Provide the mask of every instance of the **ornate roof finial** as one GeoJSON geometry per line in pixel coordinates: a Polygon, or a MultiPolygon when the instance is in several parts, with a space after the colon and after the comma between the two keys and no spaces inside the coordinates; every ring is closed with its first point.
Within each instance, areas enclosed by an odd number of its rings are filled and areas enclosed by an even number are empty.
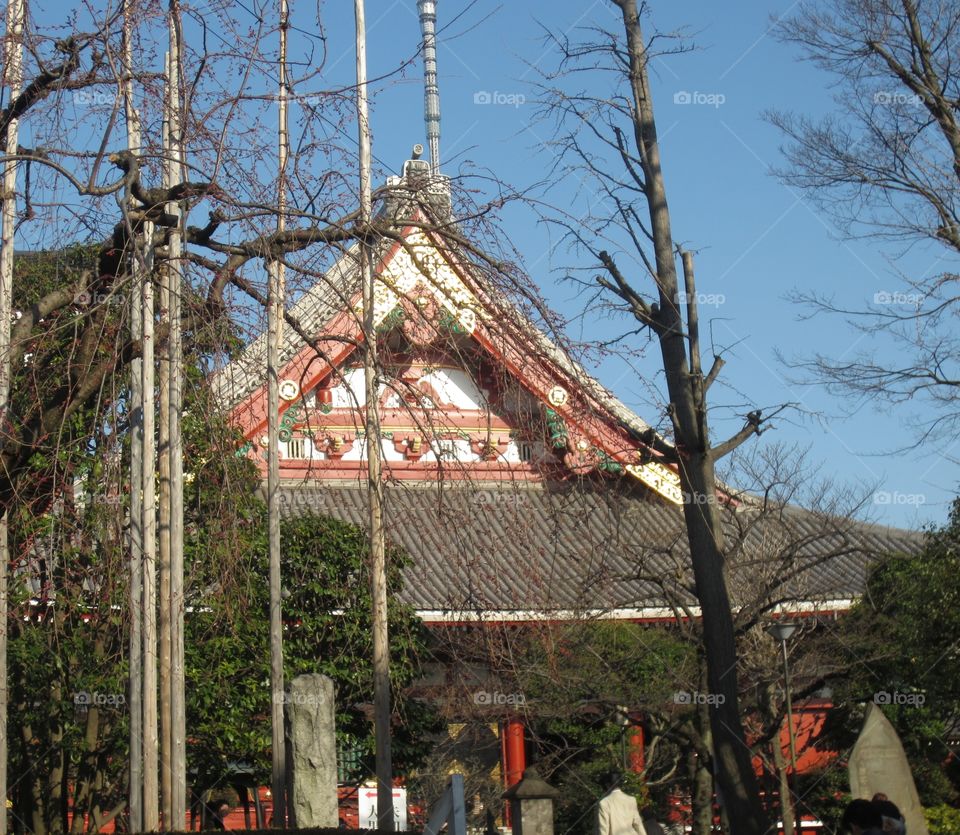
{"type": "Polygon", "coordinates": [[[439,174],[440,105],[437,80],[436,45],[436,0],[418,0],[418,8],[423,42],[425,101],[425,121],[431,171],[433,175],[439,174]]]}

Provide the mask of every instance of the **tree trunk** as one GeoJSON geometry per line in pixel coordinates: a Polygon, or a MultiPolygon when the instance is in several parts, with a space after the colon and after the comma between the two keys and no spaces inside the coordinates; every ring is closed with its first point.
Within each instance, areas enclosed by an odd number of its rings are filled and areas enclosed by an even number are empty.
{"type": "Polygon", "coordinates": [[[659,156],[659,147],[646,63],[646,44],[641,30],[636,0],[615,0],[622,13],[630,62],[629,73],[633,97],[635,138],[643,170],[660,299],[659,307],[652,309],[654,329],[658,332],[678,453],[681,484],[686,499],[684,513],[703,625],[704,646],[712,705],[710,709],[721,801],[728,809],[735,835],[761,835],[769,830],[759,798],[759,791],[739,713],[734,627],[724,569],[723,532],[716,504],[716,484],[713,453],[710,446],[703,379],[699,372],[699,357],[688,363],[686,338],[679,305],[679,287],[666,191],[659,156]]]}
{"type": "Polygon", "coordinates": [[[698,597],[702,612],[704,648],[707,662],[709,688],[713,703],[710,708],[714,755],[717,760],[722,804],[728,809],[735,833],[758,835],[767,831],[750,750],[747,746],[739,712],[736,666],[737,662],[735,636],[724,570],[724,555],[720,546],[723,535],[714,500],[716,482],[712,457],[709,450],[692,456],[681,464],[681,482],[685,495],[692,497],[685,507],[685,516],[698,597]]]}
{"type": "MultiPolygon", "coordinates": [[[[19,793],[20,805],[17,811],[19,819],[30,820],[30,830],[33,835],[46,835],[47,829],[43,808],[44,790],[41,777],[41,770],[35,759],[36,755],[33,729],[28,725],[23,725],[20,730],[20,739],[23,751],[23,756],[21,760],[30,770],[31,777],[22,781],[21,789],[19,793]]],[[[17,712],[25,711],[26,705],[20,704],[17,712]]]]}
{"type": "MultiPolygon", "coordinates": [[[[695,753],[691,778],[692,835],[711,835],[713,824],[714,785],[712,751],[712,734],[710,721],[709,708],[706,704],[697,705],[697,725],[699,732],[699,739],[694,746],[695,753]]],[[[702,692],[707,686],[706,671],[704,667],[700,677],[700,687],[702,692]]]]}
{"type": "Polygon", "coordinates": [[[711,835],[713,820],[713,777],[708,760],[704,761],[703,757],[693,754],[692,775],[691,779],[692,787],[691,797],[692,813],[692,826],[691,835],[711,835]]]}

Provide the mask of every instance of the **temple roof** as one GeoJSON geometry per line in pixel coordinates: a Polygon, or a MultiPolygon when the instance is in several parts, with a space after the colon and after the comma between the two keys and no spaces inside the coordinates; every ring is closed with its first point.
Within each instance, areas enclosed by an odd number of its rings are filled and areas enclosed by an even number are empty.
{"type": "MultiPolygon", "coordinates": [[[[354,244],[345,251],[330,269],[305,292],[287,313],[302,326],[303,331],[310,334],[319,334],[337,313],[349,308],[354,297],[360,290],[359,244],[354,244]]],[[[268,335],[265,330],[257,337],[235,358],[211,376],[211,384],[216,401],[225,411],[231,411],[257,390],[265,385],[267,356],[268,335]]],[[[300,333],[286,325],[280,355],[281,368],[290,362],[305,346],[300,333]]]]}
{"type": "MultiPolygon", "coordinates": [[[[506,464],[495,473],[477,463],[452,471],[407,468],[404,482],[396,480],[387,466],[386,523],[389,537],[413,558],[405,573],[404,599],[430,621],[470,619],[517,620],[578,614],[651,619],[697,614],[679,482],[675,469],[665,465],[673,449],[640,418],[603,387],[489,282],[474,254],[440,236],[423,215],[415,218],[381,243],[376,254],[378,282],[373,319],[379,328],[404,306],[418,316],[446,317],[460,336],[501,366],[565,427],[560,445],[564,467],[534,473],[506,464]]],[[[923,539],[917,534],[855,521],[829,512],[773,505],[718,484],[718,505],[727,533],[728,580],[732,602],[746,618],[756,605],[780,605],[785,611],[846,609],[863,592],[869,566],[884,553],[917,550],[923,539]]],[[[362,341],[359,313],[360,281],[359,246],[353,246],[292,306],[281,353],[282,379],[291,380],[296,402],[320,381],[342,370],[362,341]]],[[[310,511],[365,525],[366,495],[360,480],[331,464],[331,441],[345,446],[363,435],[323,438],[323,414],[296,422],[290,424],[318,441],[319,458],[300,472],[309,477],[294,482],[295,467],[288,469],[281,504],[287,514],[310,511]]],[[[242,428],[254,455],[265,427],[266,334],[212,377],[216,398],[242,428]]]]}
{"type": "MultiPolygon", "coordinates": [[[[697,613],[682,508],[656,500],[626,480],[584,480],[555,484],[518,483],[394,484],[387,487],[385,519],[388,537],[410,555],[402,598],[429,621],[536,619],[546,617],[592,616],[672,618],[674,604],[697,613]]],[[[863,593],[869,566],[884,553],[916,551],[923,539],[917,534],[792,507],[758,506],[722,510],[728,537],[729,590],[735,607],[750,607],[773,598],[787,611],[842,610],[863,593]]],[[[292,516],[309,510],[363,526],[366,520],[365,490],[357,483],[285,484],[281,507],[292,516]]]]}

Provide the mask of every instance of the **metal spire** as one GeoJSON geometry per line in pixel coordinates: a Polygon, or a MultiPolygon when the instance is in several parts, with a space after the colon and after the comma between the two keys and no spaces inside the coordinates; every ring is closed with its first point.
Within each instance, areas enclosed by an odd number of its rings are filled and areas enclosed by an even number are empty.
{"type": "Polygon", "coordinates": [[[425,107],[425,121],[431,168],[431,173],[435,175],[439,174],[440,106],[437,78],[436,47],[436,0],[418,0],[418,7],[423,43],[424,65],[425,107]]]}

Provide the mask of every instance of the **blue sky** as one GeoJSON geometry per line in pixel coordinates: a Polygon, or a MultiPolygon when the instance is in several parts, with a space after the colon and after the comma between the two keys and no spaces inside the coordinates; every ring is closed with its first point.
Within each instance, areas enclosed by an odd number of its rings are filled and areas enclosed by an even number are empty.
{"type": "MultiPolygon", "coordinates": [[[[802,408],[779,420],[759,442],[809,446],[811,462],[820,466],[818,476],[877,490],[864,510],[875,521],[909,527],[944,521],[956,488],[958,444],[932,443],[919,452],[891,453],[911,440],[913,411],[829,396],[819,387],[797,386],[775,354],[795,357],[815,350],[844,357],[869,345],[840,319],[801,320],[805,310],[787,298],[796,291],[817,290],[851,305],[900,288],[882,245],[874,241],[844,241],[805,196],[780,183],[770,170],[782,164],[779,135],[761,116],[770,108],[817,115],[832,109],[830,79],[770,35],[772,18],[790,9],[761,2],[726,4],[660,4],[646,24],[666,32],[685,25],[697,50],[658,59],[654,66],[654,95],[675,238],[697,252],[698,290],[712,299],[701,310],[706,356],[712,343],[726,349],[722,383],[712,389],[716,436],[735,429],[747,408],[793,402],[802,408]]],[[[583,27],[617,25],[607,2],[478,2],[471,6],[438,0],[442,170],[472,188],[490,193],[489,175],[522,190],[547,176],[552,162],[548,126],[536,120],[538,71],[555,67],[557,51],[544,43],[542,23],[573,38],[585,34],[583,27]]],[[[413,143],[424,141],[420,62],[395,72],[415,51],[419,34],[415,0],[367,4],[370,77],[389,76],[373,86],[374,155],[386,168],[398,169],[413,143]]],[[[524,266],[551,304],[570,319],[582,311],[584,300],[563,277],[578,260],[526,205],[517,203],[505,209],[502,227],[523,256],[524,266]]],[[[632,346],[646,354],[628,363],[611,356],[594,369],[601,381],[650,422],[658,420],[658,352],[641,337],[632,337],[632,346]]],[[[327,79],[348,83],[354,71],[352,3],[335,3],[321,9],[329,50],[327,79]]],[[[619,325],[590,312],[577,322],[574,338],[607,338],[619,325]]],[[[590,195],[562,181],[549,196],[576,215],[590,195]]],[[[930,253],[913,252],[907,265],[911,270],[945,269],[930,253]]],[[[307,13],[298,12],[297,19],[309,27],[307,13]]]]}
{"type": "MultiPolygon", "coordinates": [[[[916,437],[911,423],[924,404],[894,408],[826,394],[820,386],[798,386],[776,354],[796,358],[814,351],[847,359],[862,350],[891,351],[882,343],[872,344],[838,318],[803,319],[808,311],[789,299],[791,294],[815,290],[850,308],[902,288],[894,268],[920,274],[957,268],[918,248],[894,266],[878,241],[845,241],[805,196],[779,182],[771,170],[782,164],[781,136],[761,115],[776,108],[816,116],[833,110],[831,79],[771,36],[772,19],[795,8],[755,1],[721,5],[698,0],[682,4],[655,3],[646,31],[686,29],[693,51],[657,58],[652,65],[654,100],[675,239],[695,252],[705,359],[719,349],[728,363],[713,390],[711,421],[717,441],[738,429],[747,410],[790,402],[800,407],[780,417],[758,443],[808,447],[819,478],[852,485],[866,496],[865,516],[879,522],[912,527],[944,521],[956,489],[960,439],[928,443],[922,450],[893,454],[916,437]]],[[[540,213],[549,202],[579,219],[597,202],[595,191],[577,177],[551,175],[550,126],[538,118],[536,82],[558,63],[557,49],[544,41],[544,26],[575,40],[589,36],[588,27],[616,27],[618,22],[608,1],[556,0],[552,3],[438,0],[438,54],[442,120],[441,168],[480,203],[498,195],[498,181],[521,193],[548,179],[551,189],[528,192],[541,200],[540,213]]],[[[380,178],[398,173],[414,142],[424,142],[422,66],[416,55],[420,37],[415,0],[366,3],[375,156],[380,178]]],[[[629,330],[629,323],[585,309],[585,297],[565,278],[588,262],[565,245],[530,203],[517,200],[500,211],[500,230],[520,254],[524,269],[554,309],[570,322],[569,336],[589,343],[629,330]]],[[[298,95],[352,87],[355,78],[353,3],[290,0],[293,22],[292,59],[327,48],[321,76],[298,95]]],[[[590,367],[598,378],[647,421],[662,425],[664,400],[658,349],[642,334],[624,341],[625,356],[611,353],[590,367]]],[[[255,24],[257,7],[268,21],[276,0],[213,1],[203,12],[220,6],[240,32],[255,24]]],[[[218,26],[209,34],[216,48],[232,46],[232,35],[218,26]]],[[[351,147],[356,141],[352,120],[333,141],[351,147]]],[[[650,290],[638,270],[637,288],[650,290]]]]}

